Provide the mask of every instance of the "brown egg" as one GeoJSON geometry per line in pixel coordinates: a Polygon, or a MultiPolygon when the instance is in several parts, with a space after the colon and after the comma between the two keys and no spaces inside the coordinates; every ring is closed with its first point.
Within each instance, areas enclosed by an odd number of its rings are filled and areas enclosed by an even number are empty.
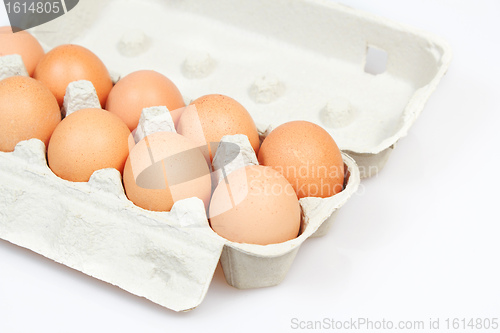
{"type": "Polygon", "coordinates": [[[89,50],[79,45],[62,45],[53,49],[44,56],[40,61],[34,72],[34,78],[40,80],[50,89],[57,99],[60,106],[62,106],[68,84],[74,81],[81,80],[88,80],[94,85],[101,105],[104,106],[113,84],[107,69],[101,60],[93,53],[89,50]]]}
{"type": "Polygon", "coordinates": [[[269,167],[253,165],[238,169],[230,174],[224,181],[220,182],[213,194],[210,204],[209,212],[211,228],[219,235],[233,242],[265,245],[284,242],[296,238],[300,230],[301,212],[299,202],[294,190],[290,184],[280,173],[269,167]]]}
{"type": "Polygon", "coordinates": [[[159,211],[169,211],[176,201],[187,198],[198,197],[208,206],[211,193],[211,177],[209,169],[204,157],[199,148],[188,139],[176,133],[164,132],[158,132],[148,136],[142,140],[132,149],[125,165],[123,176],[123,182],[127,197],[136,205],[148,210],[159,211]]]}
{"type": "Polygon", "coordinates": [[[177,129],[179,133],[190,138],[198,144],[206,144],[208,147],[208,153],[205,149],[206,158],[213,159],[218,144],[224,135],[228,135],[243,134],[247,136],[252,146],[257,154],[260,142],[256,126],[252,118],[246,109],[238,102],[230,97],[218,94],[213,94],[200,97],[190,104],[196,106],[196,114],[193,109],[187,109],[181,116],[177,129]],[[200,127],[203,132],[201,135],[205,142],[200,142],[200,127]]]}
{"type": "Polygon", "coordinates": [[[78,182],[87,182],[94,171],[106,168],[114,168],[122,172],[129,152],[128,143],[130,132],[125,124],[116,116],[102,109],[84,109],[75,112],[66,117],[55,129],[48,147],[47,157],[49,166],[56,175],[66,180],[78,182]]]}
{"type": "MultiPolygon", "coordinates": [[[[171,111],[184,107],[185,103],[179,90],[172,81],[160,73],[150,70],[140,70],[132,73],[119,80],[110,92],[106,106],[106,109],[120,117],[128,126],[131,131],[135,129],[138,125],[141,113],[144,108],[158,106],[165,106],[171,111]]],[[[179,118],[174,116],[176,114],[172,113],[174,123],[177,124],[179,118]]]]}
{"type": "Polygon", "coordinates": [[[61,116],[60,109],[55,98],[46,86],[38,81],[29,77],[15,76],[0,81],[0,150],[7,152],[13,151],[17,143],[23,140],[35,138],[39,139],[47,145],[52,134],[57,125],[61,120],[61,116]]]}
{"type": "Polygon", "coordinates": [[[11,27],[7,26],[0,27],[0,56],[15,54],[20,55],[30,76],[32,76],[38,63],[45,53],[39,42],[27,31],[21,31],[13,34],[11,27]]]}
{"type": "Polygon", "coordinates": [[[258,159],[260,164],[272,167],[284,175],[294,188],[299,198],[308,197],[328,197],[342,191],[344,179],[344,165],[340,150],[329,133],[318,125],[305,121],[294,121],[283,124],[272,131],[263,142],[258,155],[258,159]]]}

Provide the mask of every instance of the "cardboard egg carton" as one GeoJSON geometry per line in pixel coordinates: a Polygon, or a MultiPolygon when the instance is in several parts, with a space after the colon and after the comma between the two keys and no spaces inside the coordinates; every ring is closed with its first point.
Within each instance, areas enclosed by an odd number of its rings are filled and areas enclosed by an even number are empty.
{"type": "MultiPolygon", "coordinates": [[[[284,243],[263,246],[230,242],[218,236],[209,226],[202,201],[196,198],[177,201],[170,212],[150,212],[137,207],[125,197],[118,171],[110,169],[96,171],[88,183],[72,183],[56,177],[46,165],[44,144],[35,139],[21,142],[13,153],[0,153],[0,238],[32,250],[56,261],[176,311],[193,309],[203,300],[217,264],[221,262],[227,282],[237,288],[251,288],[275,285],[283,280],[301,244],[308,238],[325,234],[339,209],[357,189],[361,178],[370,176],[380,171],[398,140],[406,134],[447,69],[451,59],[451,52],[446,43],[432,35],[324,0],[222,0],[148,1],[85,0],[65,15],[36,29],[33,34],[48,48],[67,43],[78,43],[94,51],[112,72],[123,76],[137,69],[154,69],[166,75],[178,85],[187,101],[206,94],[217,92],[233,97],[245,106],[256,121],[263,138],[274,127],[291,120],[309,120],[322,126],[331,133],[342,150],[345,166],[348,171],[344,190],[331,198],[304,198],[300,200],[303,214],[301,233],[297,238],[284,243]]],[[[69,108],[78,109],[79,103],[68,103],[69,108]]]]}

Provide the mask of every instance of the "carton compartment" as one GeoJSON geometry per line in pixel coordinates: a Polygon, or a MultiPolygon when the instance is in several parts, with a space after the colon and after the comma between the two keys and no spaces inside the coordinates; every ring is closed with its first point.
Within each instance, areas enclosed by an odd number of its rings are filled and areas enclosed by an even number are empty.
{"type": "Polygon", "coordinates": [[[323,236],[327,232],[334,220],[336,211],[356,192],[360,181],[359,170],[353,159],[343,153],[345,169],[348,176],[345,180],[345,186],[343,191],[329,198],[306,197],[299,200],[302,208],[302,224],[300,233],[297,238],[279,244],[261,245],[238,243],[227,241],[222,252],[221,263],[226,280],[230,285],[242,289],[265,287],[276,285],[282,282],[290,268],[297,252],[302,243],[310,237],[316,237],[323,236]]]}

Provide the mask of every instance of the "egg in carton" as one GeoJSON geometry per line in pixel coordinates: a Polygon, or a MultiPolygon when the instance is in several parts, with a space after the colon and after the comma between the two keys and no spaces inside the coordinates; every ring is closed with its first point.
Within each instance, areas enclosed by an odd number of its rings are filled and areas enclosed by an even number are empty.
{"type": "Polygon", "coordinates": [[[260,133],[265,136],[268,123],[274,126],[293,119],[304,119],[320,124],[334,136],[340,148],[349,173],[344,191],[328,199],[306,198],[301,201],[304,216],[300,236],[288,242],[263,246],[229,242],[216,234],[209,228],[202,201],[194,198],[177,202],[170,212],[160,213],[142,210],[126,199],[117,172],[110,170],[97,171],[88,183],[78,184],[60,180],[47,168],[43,145],[35,139],[20,143],[14,153],[0,153],[3,203],[1,237],[177,311],[195,308],[203,299],[219,258],[228,282],[236,287],[247,288],[272,285],[282,281],[301,243],[309,237],[324,234],[338,209],[356,189],[360,178],[371,176],[380,171],[398,140],[406,134],[449,66],[452,52],[446,43],[433,35],[330,2],[320,0],[288,2],[283,0],[261,1],[132,1],[128,2],[87,0],[63,17],[46,24],[43,28],[61,33],[45,33],[42,28],[34,34],[50,48],[63,43],[76,42],[96,51],[115,73],[127,74],[143,63],[172,76],[187,97],[204,95],[207,88],[232,96],[247,106],[260,127],[260,133]],[[54,195],[59,203],[51,211],[39,204],[40,217],[29,207],[34,198],[54,195]],[[108,249],[103,244],[116,239],[122,240],[108,249]],[[163,26],[151,27],[157,15],[163,26]],[[187,42],[194,36],[198,43],[187,42]],[[122,17],[135,17],[124,22],[122,17]],[[164,228],[170,232],[156,233],[164,228]],[[158,41],[168,41],[168,47],[158,41]]]}

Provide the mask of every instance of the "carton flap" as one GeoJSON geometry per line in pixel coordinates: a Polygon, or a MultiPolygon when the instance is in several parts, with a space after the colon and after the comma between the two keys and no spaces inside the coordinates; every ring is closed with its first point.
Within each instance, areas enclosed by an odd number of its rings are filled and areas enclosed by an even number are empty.
{"type": "Polygon", "coordinates": [[[176,311],[190,310],[200,304],[205,295],[217,265],[225,241],[214,234],[208,225],[203,202],[196,198],[186,199],[175,204],[171,212],[150,212],[134,206],[124,195],[119,172],[113,169],[107,169],[96,172],[88,183],[73,183],[60,179],[54,175],[37,155],[44,154],[42,143],[36,139],[20,143],[14,153],[0,153],[0,238],[29,249],[51,259],[176,311]],[[26,160],[39,162],[30,164],[26,160]]]}

